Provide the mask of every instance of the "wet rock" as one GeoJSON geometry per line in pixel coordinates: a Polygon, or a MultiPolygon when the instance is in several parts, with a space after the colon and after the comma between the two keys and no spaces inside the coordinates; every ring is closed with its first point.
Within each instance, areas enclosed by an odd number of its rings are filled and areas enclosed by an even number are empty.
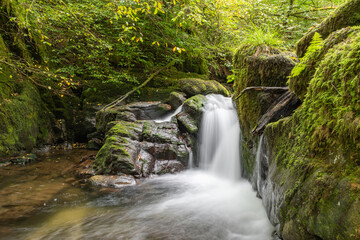
{"type": "Polygon", "coordinates": [[[24,165],[29,164],[36,161],[37,157],[37,155],[33,154],[27,154],[17,157],[11,158],[9,161],[13,164],[19,164],[24,165]]]}
{"type": "Polygon", "coordinates": [[[186,145],[190,140],[182,133],[179,130],[176,122],[165,122],[157,123],[153,121],[130,122],[119,121],[109,123],[108,126],[113,125],[106,135],[107,137],[104,145],[97,154],[95,162],[95,169],[97,173],[104,174],[117,174],[115,175],[125,174],[137,176],[148,176],[153,173],[155,160],[177,160],[186,164],[189,151],[186,145]]]}
{"type": "Polygon", "coordinates": [[[197,134],[199,129],[198,129],[196,121],[188,114],[184,112],[182,112],[176,116],[179,123],[179,127],[185,132],[187,132],[191,134],[197,134]]]}
{"type": "Polygon", "coordinates": [[[177,119],[179,124],[179,127],[181,131],[189,133],[196,137],[196,136],[198,132],[198,128],[200,125],[202,116],[206,102],[206,97],[202,95],[197,95],[190,98],[185,101],[183,107],[183,111],[176,116],[177,119]]]}
{"type": "Polygon", "coordinates": [[[154,123],[156,122],[144,122],[142,136],[144,141],[152,142],[157,143],[166,143],[177,144],[181,144],[181,142],[179,139],[180,133],[176,123],[170,122],[154,123]]]}
{"type": "Polygon", "coordinates": [[[141,149],[137,160],[137,164],[140,166],[142,175],[143,177],[147,177],[151,175],[153,171],[155,163],[155,159],[154,156],[149,153],[148,152],[141,149]]]}
{"type": "Polygon", "coordinates": [[[222,85],[218,82],[214,80],[204,80],[193,78],[189,78],[185,79],[180,79],[179,84],[181,89],[186,95],[188,97],[194,96],[200,94],[204,95],[211,94],[220,94],[225,96],[229,96],[230,95],[227,89],[222,85]]]}
{"type": "Polygon", "coordinates": [[[181,162],[174,160],[164,160],[162,161],[156,161],[154,171],[155,174],[161,174],[174,173],[182,171],[186,168],[185,167],[181,162]]]}
{"type": "Polygon", "coordinates": [[[117,120],[129,121],[142,120],[150,120],[159,118],[163,116],[171,110],[171,106],[160,102],[136,102],[125,105],[112,107],[107,109],[98,111],[96,115],[96,127],[98,132],[106,132],[106,127],[109,122],[117,120]]]}
{"type": "Polygon", "coordinates": [[[98,138],[92,138],[92,139],[88,141],[88,143],[87,147],[90,149],[99,150],[103,144],[103,141],[98,138]]]}
{"type": "Polygon", "coordinates": [[[128,186],[136,185],[136,182],[133,176],[118,176],[114,175],[110,176],[102,175],[95,175],[89,179],[90,182],[95,185],[105,187],[120,188],[128,186]]]}
{"type": "Polygon", "coordinates": [[[166,103],[170,105],[174,110],[179,107],[186,101],[186,97],[181,93],[177,92],[172,92],[169,97],[165,102],[166,103]]]}
{"type": "Polygon", "coordinates": [[[97,154],[95,162],[95,169],[97,173],[106,174],[120,174],[122,173],[132,175],[140,175],[140,169],[135,163],[138,153],[138,142],[130,139],[114,135],[107,138],[104,145],[97,154]]]}
{"type": "Polygon", "coordinates": [[[90,156],[86,156],[81,159],[75,170],[75,175],[78,177],[85,178],[96,175],[94,170],[93,167],[95,160],[95,156],[97,155],[88,155],[90,156]]]}

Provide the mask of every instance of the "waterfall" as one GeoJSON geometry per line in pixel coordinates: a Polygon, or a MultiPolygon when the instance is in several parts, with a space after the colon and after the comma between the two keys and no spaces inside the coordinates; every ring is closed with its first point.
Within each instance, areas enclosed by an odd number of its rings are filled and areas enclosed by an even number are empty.
{"type": "Polygon", "coordinates": [[[240,178],[241,169],[240,168],[240,129],[236,109],[235,109],[231,98],[227,98],[220,95],[208,95],[202,120],[199,137],[199,160],[200,168],[206,170],[213,172],[215,174],[227,179],[236,180],[240,178]]]}

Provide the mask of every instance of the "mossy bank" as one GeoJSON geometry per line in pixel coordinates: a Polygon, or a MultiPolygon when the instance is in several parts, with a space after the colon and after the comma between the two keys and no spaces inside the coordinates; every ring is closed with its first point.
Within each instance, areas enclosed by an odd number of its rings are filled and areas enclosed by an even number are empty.
{"type": "MultiPolygon", "coordinates": [[[[276,219],[273,223],[278,225],[279,234],[286,240],[315,239],[360,239],[360,108],[360,31],[357,26],[351,27],[344,28],[320,37],[317,41],[313,41],[309,47],[311,53],[302,57],[294,69],[290,81],[290,87],[303,101],[302,105],[292,115],[270,124],[266,128],[264,134],[264,140],[267,151],[262,164],[266,167],[266,176],[262,176],[266,185],[276,197],[262,195],[269,214],[275,209],[276,219]]],[[[245,137],[243,141],[246,174],[250,178],[255,165],[255,153],[259,143],[257,137],[251,135],[251,130],[261,116],[262,112],[262,107],[266,107],[261,100],[261,93],[253,93],[255,97],[243,96],[237,100],[240,119],[245,137]],[[247,115],[252,116],[250,122],[247,115]]],[[[236,83],[236,94],[249,85],[244,79],[249,79],[251,74],[244,75],[242,67],[236,83]]],[[[347,4],[359,7],[359,2],[350,0],[347,4]]],[[[266,86],[271,85],[272,81],[260,83],[266,86]]],[[[261,73],[261,67],[253,70],[261,73]]],[[[339,9],[348,9],[348,5],[339,9]]],[[[242,62],[236,62],[240,67],[242,62]]],[[[282,85],[287,82],[277,82],[282,85]]]]}

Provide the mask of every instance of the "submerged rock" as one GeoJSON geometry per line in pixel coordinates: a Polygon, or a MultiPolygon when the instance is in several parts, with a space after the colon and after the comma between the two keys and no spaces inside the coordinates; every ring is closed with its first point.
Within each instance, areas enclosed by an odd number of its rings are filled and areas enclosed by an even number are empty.
{"type": "Polygon", "coordinates": [[[108,187],[115,188],[120,188],[128,186],[136,185],[136,182],[133,176],[120,176],[116,175],[116,176],[99,175],[95,175],[90,178],[89,179],[90,182],[95,185],[110,188],[108,187]]]}

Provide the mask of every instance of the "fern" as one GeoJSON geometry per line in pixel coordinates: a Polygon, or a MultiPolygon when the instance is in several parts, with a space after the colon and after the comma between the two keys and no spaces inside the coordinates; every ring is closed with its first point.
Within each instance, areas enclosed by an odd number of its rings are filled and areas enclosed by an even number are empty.
{"type": "Polygon", "coordinates": [[[305,57],[300,58],[300,62],[295,66],[293,70],[292,69],[291,77],[296,77],[300,75],[301,73],[306,67],[309,60],[313,59],[314,55],[323,47],[324,41],[321,36],[318,32],[315,32],[315,33],[311,42],[304,56],[305,57]]]}

